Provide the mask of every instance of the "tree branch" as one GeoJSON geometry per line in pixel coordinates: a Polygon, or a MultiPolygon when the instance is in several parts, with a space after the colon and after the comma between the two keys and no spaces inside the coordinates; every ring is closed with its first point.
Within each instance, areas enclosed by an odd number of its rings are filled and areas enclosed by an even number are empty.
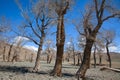
{"type": "Polygon", "coordinates": [[[99,17],[98,6],[97,0],[94,0],[95,4],[95,8],[97,20],[99,17]]]}
{"type": "Polygon", "coordinates": [[[35,43],[37,45],[41,45],[39,43],[32,38],[28,36],[22,36],[28,38],[29,39],[35,43]]]}
{"type": "Polygon", "coordinates": [[[116,16],[120,15],[120,13],[115,13],[103,19],[102,22],[106,21],[107,20],[116,16]]]}
{"type": "Polygon", "coordinates": [[[35,35],[39,38],[41,38],[41,37],[34,29],[31,23],[29,23],[31,28],[35,35]]]}

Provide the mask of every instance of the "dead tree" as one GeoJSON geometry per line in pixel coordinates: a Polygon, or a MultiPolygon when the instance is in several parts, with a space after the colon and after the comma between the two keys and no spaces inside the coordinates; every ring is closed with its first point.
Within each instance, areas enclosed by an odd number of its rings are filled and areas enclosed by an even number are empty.
{"type": "Polygon", "coordinates": [[[4,46],[3,55],[3,61],[6,61],[6,45],[4,46]]]}
{"type": "Polygon", "coordinates": [[[11,60],[10,56],[11,58],[11,53],[13,48],[14,42],[11,44],[10,45],[8,53],[8,62],[12,61],[11,60]]]}
{"type": "Polygon", "coordinates": [[[83,80],[85,79],[85,74],[88,68],[89,68],[90,62],[91,50],[94,43],[96,39],[97,34],[102,26],[103,23],[108,20],[112,18],[119,17],[120,13],[120,10],[117,10],[113,9],[113,6],[109,4],[106,4],[106,1],[108,0],[93,0],[94,4],[94,8],[92,7],[88,7],[91,8],[86,14],[85,14],[83,22],[84,32],[86,34],[84,34],[86,37],[86,43],[85,48],[83,54],[84,54],[82,63],[79,69],[76,74],[78,76],[78,80],[80,76],[83,80]],[[90,21],[91,21],[92,12],[93,13],[96,15],[95,17],[96,19],[96,24],[93,25],[90,21]],[[108,9],[112,11],[112,13],[105,14],[105,13],[108,9]],[[95,13],[94,13],[94,9],[95,9],[95,13]]]}
{"type": "Polygon", "coordinates": [[[54,8],[55,6],[55,12],[56,12],[58,17],[57,22],[57,31],[56,40],[57,44],[56,42],[57,50],[56,59],[54,68],[51,73],[51,75],[61,76],[62,74],[62,64],[64,49],[65,36],[64,23],[64,16],[66,13],[69,7],[69,0],[55,0],[54,6],[55,4],[54,8]]]}
{"type": "Polygon", "coordinates": [[[47,33],[48,26],[52,23],[53,16],[52,15],[52,10],[49,5],[49,1],[43,0],[39,0],[36,2],[32,2],[30,8],[28,9],[30,9],[27,13],[25,10],[21,9],[22,7],[18,1],[17,3],[22,12],[24,19],[25,17],[26,22],[24,26],[25,30],[26,30],[24,36],[28,38],[32,41],[37,45],[38,45],[37,57],[36,58],[35,65],[33,69],[34,72],[35,70],[35,72],[39,70],[40,66],[40,57],[42,50],[43,45],[45,37],[47,33]],[[32,13],[31,11],[32,9],[32,13]],[[30,32],[32,33],[29,33],[30,32]]]}
{"type": "MultiPolygon", "coordinates": [[[[4,50],[5,53],[5,47],[8,42],[8,39],[5,34],[6,32],[10,32],[11,30],[11,25],[9,20],[6,20],[8,19],[4,16],[0,16],[0,41],[4,42],[5,43],[4,50]]],[[[3,54],[3,60],[5,60],[5,54],[3,54]]],[[[11,50],[11,45],[10,48],[9,50],[11,50]]],[[[3,45],[2,44],[2,46],[3,46],[3,45]]],[[[10,52],[9,53],[10,55],[10,52]]],[[[8,60],[9,62],[9,59],[8,60]]]]}
{"type": "Polygon", "coordinates": [[[109,45],[112,43],[115,36],[115,32],[111,30],[106,30],[104,33],[103,38],[105,41],[105,45],[108,58],[109,63],[109,67],[111,67],[112,63],[111,65],[111,59],[109,51],[109,45]]]}

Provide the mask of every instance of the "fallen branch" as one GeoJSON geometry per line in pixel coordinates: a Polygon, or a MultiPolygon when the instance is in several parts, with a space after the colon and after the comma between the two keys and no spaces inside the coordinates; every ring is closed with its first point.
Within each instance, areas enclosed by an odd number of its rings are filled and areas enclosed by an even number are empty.
{"type": "Polygon", "coordinates": [[[120,69],[111,68],[107,67],[104,67],[100,68],[101,71],[106,70],[111,70],[117,72],[119,72],[120,74],[120,69]]]}

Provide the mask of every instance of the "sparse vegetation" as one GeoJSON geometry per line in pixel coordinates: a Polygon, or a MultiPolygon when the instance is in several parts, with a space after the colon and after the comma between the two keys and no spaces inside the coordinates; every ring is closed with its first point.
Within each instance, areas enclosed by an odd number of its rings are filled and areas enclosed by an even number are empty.
{"type": "MultiPolygon", "coordinates": [[[[119,55],[120,50],[115,49],[120,46],[118,37],[118,33],[115,34],[116,29],[120,29],[118,26],[120,17],[120,8],[118,4],[113,0],[86,0],[82,6],[82,1],[76,0],[29,0],[27,1],[15,0],[15,2],[11,1],[12,5],[17,5],[18,13],[22,15],[22,19],[19,14],[20,20],[15,19],[15,15],[10,16],[6,13],[4,16],[0,14],[0,80],[43,80],[100,80],[120,80],[120,62],[119,64],[120,58],[120,53],[119,55]],[[118,25],[114,25],[114,30],[112,30],[111,23],[114,24],[116,23],[118,25]],[[8,19],[9,17],[13,17],[15,22],[12,22],[13,20],[8,19]],[[112,49],[117,52],[112,52],[111,48],[112,49]],[[114,20],[110,23],[109,22],[110,20],[114,20]],[[110,29],[104,29],[108,27],[110,29]]],[[[0,7],[3,6],[1,3],[5,4],[5,1],[0,1],[0,7]]],[[[2,12],[3,10],[0,8],[2,12]]],[[[5,5],[8,6],[10,5],[5,5]]]]}

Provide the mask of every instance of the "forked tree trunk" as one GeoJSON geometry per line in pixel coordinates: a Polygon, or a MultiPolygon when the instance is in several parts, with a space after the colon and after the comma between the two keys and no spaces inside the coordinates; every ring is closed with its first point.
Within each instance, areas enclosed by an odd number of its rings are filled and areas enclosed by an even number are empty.
{"type": "Polygon", "coordinates": [[[80,76],[83,80],[85,78],[85,74],[87,70],[89,67],[90,59],[92,46],[94,42],[93,40],[87,39],[86,41],[86,45],[84,50],[84,54],[82,63],[79,69],[76,74],[79,79],[80,76]]]}
{"type": "Polygon", "coordinates": [[[64,25],[64,15],[59,15],[58,21],[57,32],[57,40],[56,38],[57,44],[56,43],[57,48],[57,52],[55,65],[53,71],[52,70],[51,75],[62,76],[62,64],[64,49],[64,44],[65,38],[64,25]]]}
{"type": "Polygon", "coordinates": [[[43,43],[45,35],[44,30],[42,30],[41,35],[40,44],[38,50],[36,59],[34,69],[33,67],[33,72],[37,72],[40,68],[40,57],[42,50],[43,43]]]}
{"type": "Polygon", "coordinates": [[[108,44],[106,44],[107,56],[108,56],[109,66],[111,69],[111,58],[109,53],[108,44]]]}

